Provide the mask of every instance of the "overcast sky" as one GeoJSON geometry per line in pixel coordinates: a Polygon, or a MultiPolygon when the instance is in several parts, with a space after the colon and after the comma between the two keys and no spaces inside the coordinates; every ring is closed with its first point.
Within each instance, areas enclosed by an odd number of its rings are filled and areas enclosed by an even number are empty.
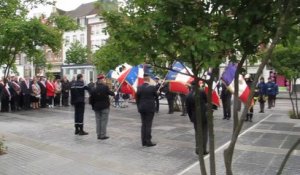
{"type": "MultiPolygon", "coordinates": [[[[84,3],[87,3],[97,1],[95,0],[56,0],[56,7],[60,9],[66,10],[67,11],[75,9],[75,8],[84,3]]],[[[29,16],[30,17],[34,16],[38,14],[44,14],[48,16],[49,16],[50,12],[51,12],[52,8],[51,6],[39,6],[39,7],[30,11],[29,16]]]]}

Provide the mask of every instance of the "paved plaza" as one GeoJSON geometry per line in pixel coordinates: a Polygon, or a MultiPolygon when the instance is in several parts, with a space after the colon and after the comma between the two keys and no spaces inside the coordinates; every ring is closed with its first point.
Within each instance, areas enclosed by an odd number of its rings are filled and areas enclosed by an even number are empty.
{"type": "MultiPolygon", "coordinates": [[[[128,104],[128,108],[111,108],[108,129],[109,140],[97,140],[94,113],[89,105],[86,105],[85,118],[85,129],[90,134],[86,136],[74,135],[73,118],[73,107],[59,107],[52,109],[45,109],[7,113],[0,113],[0,136],[5,136],[5,144],[8,148],[7,154],[0,156],[0,175],[131,175],[195,175],[200,173],[197,157],[194,153],[194,134],[193,127],[187,116],[182,116],[177,112],[171,115],[167,114],[167,105],[161,105],[161,109],[154,119],[152,137],[157,146],[148,148],[141,146],[140,135],[140,117],[134,104],[128,104]]],[[[233,165],[234,173],[240,175],[258,175],[262,174],[271,175],[275,174],[288,149],[300,135],[300,120],[290,120],[287,114],[291,107],[289,100],[281,99],[277,101],[275,109],[266,109],[266,113],[258,113],[258,103],[255,107],[254,123],[245,123],[235,150],[233,165]]],[[[217,174],[226,174],[223,162],[223,151],[231,137],[233,120],[222,120],[222,107],[215,114],[215,130],[217,174]]],[[[299,146],[288,161],[283,174],[292,175],[300,174],[300,148],[299,146]]],[[[205,160],[208,166],[208,155],[205,160]]]]}

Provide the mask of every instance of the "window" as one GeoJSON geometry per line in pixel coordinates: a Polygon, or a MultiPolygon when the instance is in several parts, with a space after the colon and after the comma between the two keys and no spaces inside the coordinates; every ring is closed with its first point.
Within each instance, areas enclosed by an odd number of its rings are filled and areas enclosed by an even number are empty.
{"type": "Polygon", "coordinates": [[[80,40],[81,44],[85,45],[84,44],[84,34],[81,34],[80,36],[80,40]]]}
{"type": "Polygon", "coordinates": [[[76,42],[77,40],[77,36],[75,35],[73,35],[73,42],[76,42]]]}
{"type": "Polygon", "coordinates": [[[66,36],[65,41],[65,45],[69,45],[70,41],[70,37],[68,36],[66,36]]]}

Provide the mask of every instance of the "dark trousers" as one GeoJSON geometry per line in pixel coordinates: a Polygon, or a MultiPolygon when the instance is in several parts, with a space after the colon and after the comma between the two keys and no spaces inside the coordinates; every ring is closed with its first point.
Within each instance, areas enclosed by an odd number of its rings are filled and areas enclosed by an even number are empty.
{"type": "Polygon", "coordinates": [[[80,127],[83,126],[84,117],[85,103],[83,102],[79,102],[81,103],[76,103],[74,104],[75,112],[74,117],[75,123],[75,127],[76,125],[80,127]]]}
{"type": "Polygon", "coordinates": [[[5,97],[7,96],[1,98],[1,112],[9,112],[9,97],[5,97]]]}
{"type": "Polygon", "coordinates": [[[265,104],[265,102],[259,102],[260,106],[260,112],[264,112],[265,104]]]}
{"type": "Polygon", "coordinates": [[[54,106],[60,106],[61,97],[61,93],[56,93],[54,99],[54,106]]]}
{"type": "Polygon", "coordinates": [[[231,117],[231,99],[229,98],[222,98],[223,110],[223,118],[226,119],[230,119],[231,117]]]}
{"type": "Polygon", "coordinates": [[[24,94],[23,97],[23,109],[28,110],[26,109],[30,109],[30,105],[31,103],[30,99],[31,95],[29,94],[24,94]]]}
{"type": "Polygon", "coordinates": [[[157,113],[159,110],[159,98],[155,98],[155,109],[157,113]]]}
{"type": "Polygon", "coordinates": [[[69,104],[69,93],[62,93],[62,105],[64,106],[68,106],[69,104]]]}
{"type": "Polygon", "coordinates": [[[186,103],[185,105],[186,100],[186,96],[184,95],[180,95],[181,104],[182,110],[182,115],[186,115],[186,103]]]}
{"type": "Polygon", "coordinates": [[[46,93],[42,93],[44,94],[41,94],[41,98],[40,102],[41,108],[45,108],[47,104],[47,98],[46,93]]]}
{"type": "Polygon", "coordinates": [[[174,98],[167,98],[169,110],[169,114],[173,113],[174,111],[174,98]]]}
{"type": "Polygon", "coordinates": [[[141,117],[142,124],[141,131],[141,135],[142,145],[149,144],[151,143],[152,136],[151,135],[152,121],[153,123],[154,112],[142,112],[140,113],[141,117]]]}
{"type": "Polygon", "coordinates": [[[274,100],[275,96],[273,95],[268,95],[268,107],[269,109],[274,106],[274,100]]]}
{"type": "MultiPolygon", "coordinates": [[[[207,148],[205,147],[207,147],[208,137],[208,129],[207,122],[202,121],[202,143],[203,151],[206,152],[207,152],[207,148]]],[[[199,147],[200,143],[201,142],[197,142],[197,140],[199,141],[199,139],[197,139],[198,133],[197,130],[197,123],[195,122],[193,122],[195,133],[196,150],[196,153],[199,153],[198,150],[199,152],[199,147]]]]}
{"type": "Polygon", "coordinates": [[[19,94],[15,94],[12,98],[12,100],[14,104],[13,105],[15,106],[11,107],[12,110],[16,109],[14,110],[19,110],[21,108],[20,101],[21,99],[19,94]]]}
{"type": "Polygon", "coordinates": [[[9,102],[10,104],[11,111],[16,111],[16,102],[14,98],[14,95],[9,102]]]}
{"type": "Polygon", "coordinates": [[[250,120],[251,122],[252,120],[254,111],[254,107],[252,105],[249,109],[249,110],[246,117],[246,121],[250,120]]]}

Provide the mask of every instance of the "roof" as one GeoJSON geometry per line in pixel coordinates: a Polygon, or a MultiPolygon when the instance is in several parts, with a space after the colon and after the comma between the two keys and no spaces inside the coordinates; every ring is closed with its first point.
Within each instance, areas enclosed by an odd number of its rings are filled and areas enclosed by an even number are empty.
{"type": "Polygon", "coordinates": [[[59,9],[57,9],[57,12],[62,15],[66,15],[71,17],[74,18],[82,17],[91,15],[96,14],[97,14],[97,9],[95,7],[95,2],[93,2],[89,3],[83,4],[78,7],[75,9],[71,11],[66,11],[59,9]]]}

